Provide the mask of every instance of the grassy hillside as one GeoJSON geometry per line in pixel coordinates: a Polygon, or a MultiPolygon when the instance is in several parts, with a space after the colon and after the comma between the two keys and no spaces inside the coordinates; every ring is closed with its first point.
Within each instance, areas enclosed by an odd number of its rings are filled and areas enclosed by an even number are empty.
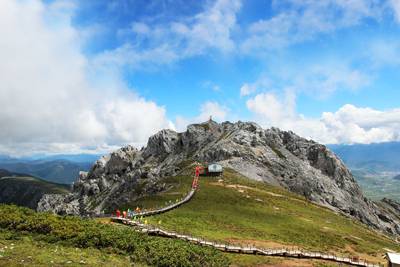
{"type": "Polygon", "coordinates": [[[27,176],[18,176],[18,174],[11,174],[11,176],[4,176],[0,178],[0,203],[15,204],[20,206],[24,206],[35,209],[39,200],[44,194],[55,193],[64,194],[69,192],[70,185],[59,184],[48,182],[38,178],[27,176]]]}
{"type": "Polygon", "coordinates": [[[0,266],[21,266],[25,265],[34,266],[60,266],[64,265],[75,266],[80,265],[97,266],[126,266],[127,262],[131,262],[126,257],[126,256],[113,253],[103,253],[101,250],[92,248],[78,248],[39,241],[29,234],[21,235],[16,235],[10,231],[0,230],[0,266]]]}
{"type": "Polygon", "coordinates": [[[82,219],[70,216],[57,216],[46,213],[37,213],[29,209],[6,205],[0,205],[0,256],[0,266],[15,266],[27,264],[46,266],[53,265],[63,265],[76,266],[86,264],[93,266],[100,264],[100,266],[127,266],[131,265],[138,266],[227,266],[230,262],[222,253],[214,249],[197,246],[182,241],[148,236],[134,231],[128,227],[117,225],[103,224],[90,219],[82,219]]]}
{"type": "MultiPolygon", "coordinates": [[[[200,188],[192,201],[168,213],[149,218],[148,221],[153,224],[161,224],[162,228],[222,242],[228,242],[244,244],[252,244],[268,247],[300,247],[305,249],[356,255],[372,261],[381,262],[383,253],[389,250],[400,251],[400,246],[389,239],[370,230],[361,224],[327,209],[306,201],[304,198],[281,189],[267,185],[263,183],[249,180],[227,169],[222,177],[218,178],[205,177],[201,179],[200,188]]],[[[174,201],[189,189],[191,181],[190,176],[179,176],[168,179],[173,186],[171,190],[154,196],[150,196],[131,204],[131,207],[140,206],[146,208],[150,208],[163,205],[167,202],[174,201]]],[[[254,257],[247,256],[243,263],[254,260],[254,257]]]]}

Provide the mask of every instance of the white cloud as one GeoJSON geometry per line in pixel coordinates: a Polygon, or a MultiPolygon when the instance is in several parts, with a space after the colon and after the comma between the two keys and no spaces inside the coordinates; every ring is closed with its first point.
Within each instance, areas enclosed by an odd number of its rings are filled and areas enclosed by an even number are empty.
{"type": "Polygon", "coordinates": [[[383,39],[371,40],[368,49],[364,52],[366,53],[365,57],[371,62],[372,67],[376,68],[380,68],[388,66],[396,66],[400,65],[400,41],[391,38],[385,39],[381,38],[383,39]]]}
{"type": "Polygon", "coordinates": [[[390,0],[390,3],[393,9],[395,17],[400,24],[400,1],[398,0],[390,0]]]}
{"type": "Polygon", "coordinates": [[[213,120],[221,121],[225,120],[229,112],[228,108],[216,102],[207,101],[200,108],[200,113],[198,117],[195,119],[198,121],[204,121],[208,120],[211,115],[213,120]]]}
{"type": "Polygon", "coordinates": [[[241,97],[248,96],[254,93],[258,90],[265,90],[271,88],[272,84],[273,84],[270,78],[268,77],[272,74],[268,73],[262,73],[255,82],[249,83],[245,83],[241,86],[240,91],[240,95],[241,97]]]}
{"type": "Polygon", "coordinates": [[[37,0],[18,1],[4,0],[0,3],[0,48],[0,124],[2,128],[0,135],[0,153],[25,154],[40,152],[67,152],[71,150],[80,150],[84,147],[105,147],[129,143],[144,143],[149,135],[159,129],[171,126],[166,117],[164,108],[152,102],[139,97],[127,89],[117,70],[106,77],[97,71],[103,70],[93,66],[81,52],[79,32],[71,26],[70,21],[73,7],[60,0],[48,6],[37,0]]]}
{"type": "Polygon", "coordinates": [[[321,121],[329,130],[334,136],[336,143],[366,143],[390,141],[396,141],[400,140],[400,109],[395,109],[384,111],[375,110],[370,108],[359,108],[349,104],[340,108],[337,112],[333,113],[327,112],[322,114],[321,121]]]}
{"type": "Polygon", "coordinates": [[[321,97],[327,97],[339,90],[346,90],[355,91],[368,85],[370,82],[371,77],[359,70],[351,68],[345,61],[341,62],[329,62],[305,67],[294,74],[290,85],[300,91],[306,92],[321,97]]]}
{"type": "Polygon", "coordinates": [[[253,112],[257,114],[263,115],[264,118],[274,124],[281,122],[289,121],[293,120],[295,116],[294,111],[295,107],[294,98],[294,94],[288,90],[285,94],[284,101],[280,101],[276,95],[272,93],[262,93],[257,95],[253,98],[248,100],[246,104],[249,109],[253,112]]]}
{"type": "Polygon", "coordinates": [[[138,34],[142,34],[145,35],[150,33],[150,28],[144,23],[138,22],[134,22],[136,23],[132,23],[131,29],[134,33],[138,34]]]}
{"type": "Polygon", "coordinates": [[[245,83],[241,86],[240,91],[240,96],[247,96],[255,92],[256,89],[254,85],[246,83],[245,83]]]}
{"type": "Polygon", "coordinates": [[[259,52],[265,50],[284,48],[290,45],[314,39],[320,34],[330,33],[339,29],[358,25],[367,18],[379,19],[382,15],[384,8],[378,1],[372,0],[328,0],[324,1],[312,0],[281,0],[274,1],[273,7],[277,14],[270,18],[258,21],[251,24],[247,29],[248,35],[246,39],[241,45],[243,52],[259,52]]]}
{"type": "Polygon", "coordinates": [[[222,122],[223,121],[227,120],[230,110],[226,106],[222,105],[217,102],[208,101],[208,102],[203,103],[200,107],[200,114],[195,117],[191,118],[180,116],[177,117],[175,123],[176,127],[178,131],[185,131],[188,124],[197,123],[201,123],[206,121],[210,119],[210,115],[214,121],[222,122]]]}
{"type": "Polygon", "coordinates": [[[297,93],[305,93],[316,98],[325,98],[330,96],[337,91],[341,90],[356,91],[370,84],[372,76],[360,70],[352,68],[350,63],[345,61],[319,60],[319,63],[309,63],[306,65],[294,63],[291,64],[285,61],[284,63],[271,63],[274,67],[269,68],[269,72],[264,72],[253,82],[244,83],[240,89],[240,96],[247,96],[257,92],[270,91],[271,89],[284,88],[288,88],[297,93]]]}
{"type": "Polygon", "coordinates": [[[122,31],[125,35],[129,35],[129,32],[133,33],[133,38],[129,38],[124,44],[113,50],[107,51],[97,56],[96,60],[98,64],[110,64],[127,65],[133,68],[149,68],[173,63],[182,59],[198,55],[202,55],[211,50],[215,50],[224,52],[230,52],[234,50],[235,44],[231,37],[231,32],[236,28],[236,14],[239,10],[241,6],[240,0],[219,0],[211,5],[206,7],[204,11],[190,18],[182,19],[171,22],[166,25],[161,23],[152,25],[141,22],[133,22],[131,29],[122,31]]]}
{"type": "Polygon", "coordinates": [[[368,143],[400,140],[400,109],[394,109],[385,111],[381,111],[369,108],[361,108],[350,105],[345,105],[335,112],[324,112],[320,118],[308,118],[301,114],[296,113],[295,95],[288,90],[282,100],[276,95],[272,93],[262,93],[247,101],[247,108],[255,114],[254,119],[265,127],[278,127],[285,130],[291,130],[300,135],[326,144],[347,143],[368,143]]]}
{"type": "Polygon", "coordinates": [[[210,89],[215,92],[219,92],[221,91],[221,87],[217,84],[211,81],[205,81],[202,83],[202,87],[209,89],[210,89]]]}

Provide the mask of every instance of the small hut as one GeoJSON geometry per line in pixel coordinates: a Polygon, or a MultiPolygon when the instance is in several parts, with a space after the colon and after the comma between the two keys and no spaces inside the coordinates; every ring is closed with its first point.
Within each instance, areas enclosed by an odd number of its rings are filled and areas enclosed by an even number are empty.
{"type": "Polygon", "coordinates": [[[209,164],[207,168],[207,175],[210,176],[218,176],[222,175],[223,171],[223,167],[220,164],[214,163],[210,164],[209,164]]]}
{"type": "Polygon", "coordinates": [[[388,261],[388,266],[391,267],[400,267],[400,254],[396,253],[386,253],[386,257],[388,261]]]}

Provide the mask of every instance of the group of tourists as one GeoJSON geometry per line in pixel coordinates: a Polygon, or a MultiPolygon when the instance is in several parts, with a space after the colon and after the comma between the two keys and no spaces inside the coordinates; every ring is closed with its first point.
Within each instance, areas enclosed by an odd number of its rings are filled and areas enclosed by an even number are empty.
{"type": "MultiPolygon", "coordinates": [[[[122,211],[122,214],[121,212],[118,208],[115,213],[116,217],[121,218],[129,218],[139,222],[147,225],[148,223],[147,218],[146,220],[143,216],[139,216],[141,211],[141,210],[138,206],[134,211],[129,209],[126,211],[122,211]]],[[[161,225],[161,220],[160,221],[159,219],[158,224],[161,225]]]]}
{"type": "Polygon", "coordinates": [[[126,218],[132,218],[136,216],[140,215],[141,211],[142,210],[138,207],[137,206],[135,210],[128,209],[121,212],[118,208],[115,213],[116,217],[121,218],[119,217],[126,218]]]}

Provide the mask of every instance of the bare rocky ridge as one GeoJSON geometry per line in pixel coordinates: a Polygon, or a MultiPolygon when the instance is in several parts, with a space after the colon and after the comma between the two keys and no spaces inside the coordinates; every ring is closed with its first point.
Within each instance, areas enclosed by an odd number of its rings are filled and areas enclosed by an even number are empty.
{"type": "Polygon", "coordinates": [[[39,202],[38,211],[47,210],[69,214],[99,214],[105,209],[113,209],[119,204],[134,200],[144,195],[164,190],[167,186],[162,178],[178,174],[187,163],[195,161],[206,162],[220,162],[223,166],[231,168],[251,179],[254,179],[282,187],[299,194],[314,202],[352,217],[374,228],[395,236],[400,236],[400,216],[399,203],[388,201],[377,204],[364,197],[358,185],[350,172],[339,158],[323,145],[304,139],[291,132],[281,131],[277,128],[263,129],[255,123],[245,122],[230,123],[226,122],[220,124],[211,121],[201,124],[189,125],[186,132],[180,133],[170,130],[163,130],[149,138],[147,146],[140,151],[130,146],[124,147],[98,160],[88,173],[82,173],[74,185],[73,193],[66,196],[47,195],[39,202]]]}

